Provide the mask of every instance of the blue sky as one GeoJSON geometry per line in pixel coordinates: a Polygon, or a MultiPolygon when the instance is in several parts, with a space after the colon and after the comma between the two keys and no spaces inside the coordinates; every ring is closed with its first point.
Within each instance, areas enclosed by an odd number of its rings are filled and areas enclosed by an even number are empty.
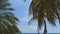
{"type": "MultiPolygon", "coordinates": [[[[17,10],[12,11],[15,15],[20,21],[20,23],[19,21],[17,25],[19,29],[19,31],[20,29],[22,33],[37,33],[37,21],[35,21],[30,25],[28,25],[28,23],[29,19],[33,16],[28,16],[29,9],[28,11],[29,7],[29,6],[32,0],[28,0],[25,2],[22,1],[24,0],[10,0],[11,5],[12,3],[11,7],[15,8],[17,10]]],[[[57,25],[56,23],[57,26],[53,27],[55,26],[51,26],[46,20],[47,24],[47,27],[48,33],[59,33],[60,31],[59,30],[60,26],[58,22],[58,20],[56,21],[57,25]]],[[[42,33],[44,29],[44,25],[40,31],[42,33]]]]}

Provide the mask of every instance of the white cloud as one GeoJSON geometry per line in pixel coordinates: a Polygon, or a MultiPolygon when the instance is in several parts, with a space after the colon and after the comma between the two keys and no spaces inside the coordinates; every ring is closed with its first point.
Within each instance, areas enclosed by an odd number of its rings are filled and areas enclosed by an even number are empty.
{"type": "Polygon", "coordinates": [[[25,22],[29,21],[29,18],[23,17],[25,18],[21,18],[22,23],[23,22],[25,22]]]}
{"type": "Polygon", "coordinates": [[[29,26],[29,29],[36,31],[37,31],[37,26],[29,26]]]}
{"type": "Polygon", "coordinates": [[[24,27],[20,27],[20,29],[22,32],[23,33],[37,33],[37,26],[24,26],[26,27],[22,26],[24,27]]]}
{"type": "Polygon", "coordinates": [[[25,16],[25,17],[20,18],[20,21],[23,22],[27,22],[32,18],[30,17],[25,16]]]}

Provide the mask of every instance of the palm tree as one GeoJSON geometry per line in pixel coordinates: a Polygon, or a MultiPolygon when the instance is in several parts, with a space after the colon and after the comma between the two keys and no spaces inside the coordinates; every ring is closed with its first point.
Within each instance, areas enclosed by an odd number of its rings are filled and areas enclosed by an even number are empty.
{"type": "Polygon", "coordinates": [[[29,8],[29,15],[33,14],[32,15],[34,16],[30,19],[29,24],[30,24],[32,20],[36,20],[34,19],[38,20],[38,33],[40,28],[41,30],[41,28],[44,24],[44,34],[47,34],[47,28],[46,30],[47,27],[45,19],[46,17],[47,19],[52,26],[56,26],[55,19],[58,19],[60,22],[60,15],[58,10],[60,9],[60,1],[58,0],[32,0],[32,1],[29,8]]]}
{"type": "Polygon", "coordinates": [[[16,25],[18,23],[16,22],[20,22],[19,21],[12,12],[9,11],[13,10],[15,9],[8,7],[11,5],[8,1],[10,0],[0,0],[0,34],[15,34],[19,32],[20,32],[16,25]]]}

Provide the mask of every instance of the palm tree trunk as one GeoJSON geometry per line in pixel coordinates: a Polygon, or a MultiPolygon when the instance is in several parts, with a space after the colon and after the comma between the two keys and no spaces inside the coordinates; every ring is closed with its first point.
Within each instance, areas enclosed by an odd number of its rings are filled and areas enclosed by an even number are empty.
{"type": "Polygon", "coordinates": [[[47,34],[47,29],[45,19],[44,21],[45,26],[44,24],[45,27],[44,28],[44,34],[47,34]]]}
{"type": "Polygon", "coordinates": [[[37,28],[38,34],[41,34],[39,32],[39,28],[38,30],[37,28]]]}

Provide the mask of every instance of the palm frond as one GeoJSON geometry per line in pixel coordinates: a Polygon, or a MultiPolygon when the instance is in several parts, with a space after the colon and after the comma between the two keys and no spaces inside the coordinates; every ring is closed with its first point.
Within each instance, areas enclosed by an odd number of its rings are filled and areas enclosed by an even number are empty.
{"type": "Polygon", "coordinates": [[[59,5],[60,5],[60,1],[59,0],[32,0],[31,4],[30,4],[30,7],[29,7],[29,14],[32,14],[33,15],[33,18],[31,19],[31,21],[37,19],[35,17],[37,16],[38,19],[37,20],[38,20],[38,29],[41,29],[42,25],[44,24],[44,17],[46,17],[50,24],[56,26],[55,19],[58,18],[59,21],[60,21],[60,14],[58,13],[59,11],[58,11],[60,6],[59,5]],[[34,18],[34,19],[33,19],[34,18]]]}
{"type": "Polygon", "coordinates": [[[34,17],[33,17],[29,20],[28,25],[30,25],[33,21],[38,19],[38,16],[34,17]]]}
{"type": "Polygon", "coordinates": [[[0,0],[0,34],[15,34],[19,32],[21,33],[21,32],[16,25],[18,23],[16,22],[20,22],[19,21],[16,17],[12,12],[8,12],[15,9],[13,8],[8,7],[11,5],[8,1],[9,0],[0,0]]]}

